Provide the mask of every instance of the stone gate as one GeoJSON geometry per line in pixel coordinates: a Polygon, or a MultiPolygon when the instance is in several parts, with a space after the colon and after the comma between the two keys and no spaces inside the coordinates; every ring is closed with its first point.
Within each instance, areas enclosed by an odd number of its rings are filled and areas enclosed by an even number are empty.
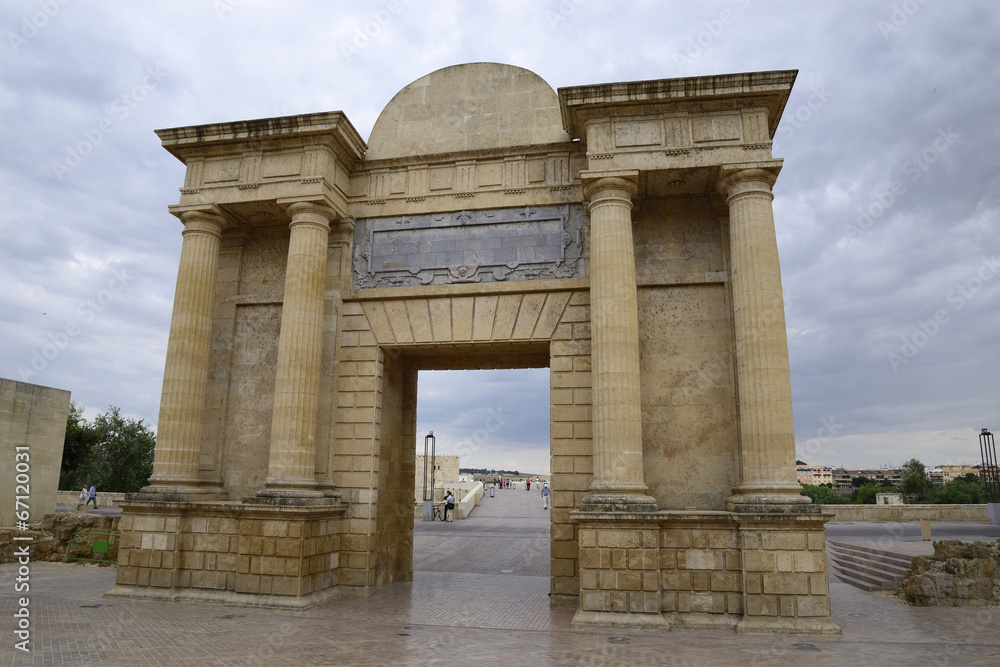
{"type": "Polygon", "coordinates": [[[781,71],[553,88],[529,70],[480,62],[445,68],[407,85],[383,110],[366,145],[341,111],[160,130],[163,146],[187,166],[179,204],[169,207],[185,227],[166,363],[153,478],[125,504],[115,596],[304,608],[341,596],[368,596],[381,586],[411,580],[417,371],[424,369],[549,368],[551,412],[551,591],[553,604],[575,606],[575,625],[734,627],[741,631],[840,632],[830,619],[823,525],[828,518],[798,493],[786,339],[771,190],[782,164],[771,156],[771,142],[797,72],[781,71]]]}

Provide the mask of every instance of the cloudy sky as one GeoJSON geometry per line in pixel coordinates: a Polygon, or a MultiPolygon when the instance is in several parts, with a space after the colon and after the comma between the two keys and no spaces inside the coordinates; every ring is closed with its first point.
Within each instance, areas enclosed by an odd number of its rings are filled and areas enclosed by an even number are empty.
{"type": "MultiPolygon", "coordinates": [[[[773,69],[799,69],[799,75],[776,138],[774,153],[786,161],[775,190],[775,214],[784,279],[798,456],[814,463],[851,466],[897,465],[914,456],[929,464],[977,462],[979,428],[999,429],[1000,323],[1000,9],[992,0],[951,2],[938,0],[643,2],[580,0],[504,0],[500,2],[319,2],[228,0],[111,3],[64,0],[23,0],[0,5],[0,376],[69,390],[90,416],[112,405],[155,426],[181,236],[181,224],[166,211],[178,198],[184,167],[160,147],[153,129],[342,109],[366,139],[381,109],[404,85],[438,68],[465,62],[492,61],[530,68],[556,87],[773,69]]],[[[434,429],[443,453],[463,452],[463,464],[547,471],[547,370],[467,374],[422,373],[418,432],[434,429]]]]}

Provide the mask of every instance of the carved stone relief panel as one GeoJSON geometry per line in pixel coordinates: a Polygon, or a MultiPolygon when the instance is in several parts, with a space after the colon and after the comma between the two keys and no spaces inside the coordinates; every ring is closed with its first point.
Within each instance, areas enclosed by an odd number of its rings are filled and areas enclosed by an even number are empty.
{"type": "Polygon", "coordinates": [[[358,219],[354,231],[353,288],[363,288],[584,277],[585,273],[584,248],[585,211],[579,203],[507,209],[464,211],[451,213],[358,219]]]}

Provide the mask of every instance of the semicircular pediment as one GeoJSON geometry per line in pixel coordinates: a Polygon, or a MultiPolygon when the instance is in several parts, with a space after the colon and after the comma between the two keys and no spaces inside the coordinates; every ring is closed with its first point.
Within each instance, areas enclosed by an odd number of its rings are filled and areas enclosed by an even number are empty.
{"type": "Polygon", "coordinates": [[[548,144],[569,141],[570,137],[563,128],[557,94],[543,79],[533,72],[519,67],[495,63],[470,63],[443,68],[425,76],[402,88],[382,111],[372,130],[365,159],[372,160],[528,145],[548,144]]]}

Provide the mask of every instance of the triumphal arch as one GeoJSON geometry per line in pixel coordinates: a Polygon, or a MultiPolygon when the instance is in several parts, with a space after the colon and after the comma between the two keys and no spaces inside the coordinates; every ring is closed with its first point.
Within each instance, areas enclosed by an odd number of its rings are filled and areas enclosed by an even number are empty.
{"type": "Polygon", "coordinates": [[[830,617],[822,514],[798,490],[781,281],[772,212],[772,187],[782,165],[770,148],[796,73],[779,71],[552,88],[536,74],[514,66],[479,63],[444,68],[405,86],[382,111],[366,144],[341,111],[177,128],[157,132],[165,148],[187,166],[179,204],[169,207],[183,224],[183,242],[168,346],[153,477],[125,504],[117,582],[111,595],[301,608],[411,580],[417,370],[549,367],[551,382],[551,592],[553,604],[576,606],[575,625],[734,627],[741,631],[838,632],[830,617]]]}

